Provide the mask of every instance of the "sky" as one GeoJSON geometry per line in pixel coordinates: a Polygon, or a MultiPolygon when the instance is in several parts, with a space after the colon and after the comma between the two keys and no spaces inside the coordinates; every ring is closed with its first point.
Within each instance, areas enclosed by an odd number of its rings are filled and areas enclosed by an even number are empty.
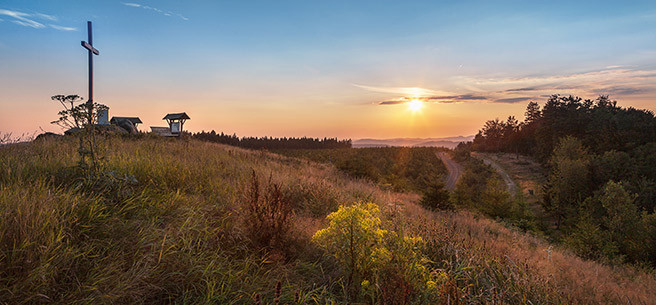
{"type": "Polygon", "coordinates": [[[184,127],[192,132],[212,130],[242,136],[300,136],[353,138],[441,137],[474,135],[486,120],[514,115],[521,120],[529,100],[544,104],[549,94],[576,95],[586,98],[608,95],[622,106],[656,110],[656,1],[286,1],[180,1],[0,0],[0,133],[18,135],[63,130],[52,124],[62,106],[49,98],[58,94],[78,94],[87,98],[87,52],[79,43],[87,38],[86,21],[93,21],[93,44],[101,53],[94,57],[94,100],[110,107],[110,116],[139,116],[144,123],[139,130],[148,131],[150,126],[167,126],[162,119],[167,113],[186,112],[191,118],[184,127]]]}

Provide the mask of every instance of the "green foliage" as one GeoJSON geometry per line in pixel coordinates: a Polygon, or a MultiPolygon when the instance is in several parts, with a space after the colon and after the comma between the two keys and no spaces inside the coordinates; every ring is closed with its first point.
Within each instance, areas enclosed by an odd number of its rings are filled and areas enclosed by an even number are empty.
{"type": "Polygon", "coordinates": [[[487,179],[487,184],[481,196],[481,202],[479,210],[489,216],[503,218],[508,218],[511,216],[512,202],[510,194],[505,189],[505,184],[500,179],[494,178],[487,179]]]}
{"type": "Polygon", "coordinates": [[[621,183],[610,181],[605,186],[601,194],[587,199],[582,208],[580,219],[572,233],[567,237],[566,242],[581,256],[591,258],[603,257],[612,261],[622,261],[626,260],[631,262],[646,261],[653,255],[650,243],[653,239],[650,234],[653,229],[653,214],[640,213],[634,204],[635,196],[628,193],[621,183]]]}
{"type": "Polygon", "coordinates": [[[533,213],[527,203],[522,197],[521,194],[517,194],[513,197],[507,190],[507,186],[497,174],[493,171],[491,167],[485,164],[481,160],[474,158],[470,158],[464,163],[464,173],[457,184],[453,195],[453,199],[457,206],[480,212],[490,217],[497,218],[510,223],[524,230],[531,231],[536,231],[537,227],[533,213]]]}
{"type": "Polygon", "coordinates": [[[276,151],[286,156],[301,157],[324,163],[332,163],[340,170],[353,177],[367,179],[384,186],[389,185],[393,190],[422,192],[432,185],[435,181],[440,181],[447,171],[443,164],[436,155],[434,148],[424,147],[388,147],[384,148],[365,148],[331,149],[285,150],[276,151]]]}
{"type": "Polygon", "coordinates": [[[428,271],[424,265],[425,260],[418,250],[422,239],[408,237],[399,232],[382,229],[379,209],[376,204],[360,202],[348,207],[342,206],[335,212],[326,217],[330,222],[328,227],[318,231],[311,239],[327,252],[337,259],[348,275],[347,279],[353,301],[360,298],[369,299],[372,303],[391,304],[406,304],[413,298],[415,293],[424,289],[429,278],[428,271]]]}
{"type": "MultiPolygon", "coordinates": [[[[84,181],[84,173],[77,165],[76,137],[44,138],[22,145],[8,145],[0,148],[0,301],[11,304],[52,303],[136,304],[252,304],[256,294],[263,304],[278,301],[282,304],[342,304],[360,302],[372,304],[438,304],[442,302],[490,303],[503,297],[504,302],[542,304],[624,302],[629,295],[633,302],[647,302],[652,294],[647,275],[620,267],[612,269],[612,277],[600,277],[604,285],[596,285],[598,271],[611,270],[601,265],[582,265],[574,257],[546,263],[544,242],[465,212],[433,213],[420,208],[407,199],[414,196],[389,192],[366,183],[351,180],[329,167],[270,154],[192,140],[188,142],[159,138],[142,137],[136,138],[108,137],[104,170],[92,180],[84,181]],[[384,230],[383,238],[375,239],[377,254],[368,256],[371,268],[361,271],[362,280],[353,283],[360,291],[357,297],[349,296],[346,281],[347,266],[331,255],[327,255],[310,239],[324,223],[307,211],[317,208],[317,216],[332,210],[317,207],[323,203],[352,202],[362,197],[380,203],[382,207],[402,207],[370,214],[380,219],[375,231],[384,230]],[[274,249],[253,244],[245,218],[253,170],[257,175],[261,202],[265,201],[268,187],[275,183],[296,210],[288,235],[293,240],[274,249]],[[595,276],[570,272],[554,273],[550,271],[594,267],[595,276]],[[279,252],[295,254],[280,258],[279,252]],[[634,297],[633,291],[647,296],[634,297]]],[[[647,237],[656,236],[656,217],[641,215],[647,237]]]]}
{"type": "Polygon", "coordinates": [[[449,191],[445,189],[444,183],[440,181],[429,187],[424,193],[419,203],[421,205],[426,208],[430,210],[453,210],[455,207],[450,200],[450,196],[449,191]]]}
{"type": "Polygon", "coordinates": [[[341,205],[337,212],[330,213],[327,218],[330,222],[328,227],[315,233],[312,240],[337,259],[348,273],[348,281],[354,287],[358,287],[353,283],[358,283],[374,269],[378,267],[391,254],[383,246],[383,237],[388,232],[380,228],[381,222],[379,216],[379,210],[377,205],[373,203],[364,203],[360,202],[349,207],[341,205]]]}
{"type": "Polygon", "coordinates": [[[590,167],[589,157],[587,151],[583,145],[578,139],[571,137],[566,137],[561,139],[553,154],[551,161],[552,170],[548,179],[549,188],[545,194],[545,199],[543,203],[544,208],[558,219],[558,225],[560,225],[565,221],[565,225],[573,225],[567,221],[576,215],[579,204],[582,203],[585,198],[591,194],[590,167]]]}
{"type": "Polygon", "coordinates": [[[622,108],[617,106],[617,102],[609,100],[608,96],[600,96],[596,100],[584,99],[577,97],[552,95],[541,110],[535,101],[528,104],[524,121],[519,123],[509,118],[506,122],[491,120],[486,123],[475,138],[472,144],[473,149],[479,151],[494,151],[517,152],[532,155],[543,161],[547,161],[550,157],[560,138],[570,136],[579,138],[594,153],[601,153],[612,150],[622,151],[629,150],[644,144],[656,141],[656,119],[651,111],[632,108],[622,108]]]}
{"type": "Polygon", "coordinates": [[[493,177],[494,173],[490,166],[486,165],[478,159],[473,158],[469,158],[467,162],[462,163],[464,166],[464,172],[456,185],[456,189],[454,191],[454,198],[457,205],[468,208],[477,209],[482,201],[482,195],[488,185],[488,180],[493,177]]]}

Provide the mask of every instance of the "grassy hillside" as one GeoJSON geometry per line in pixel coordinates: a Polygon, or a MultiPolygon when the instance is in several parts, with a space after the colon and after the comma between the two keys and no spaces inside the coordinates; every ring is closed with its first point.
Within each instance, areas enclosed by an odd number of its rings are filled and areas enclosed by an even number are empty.
{"type": "Polygon", "coordinates": [[[655,275],[624,267],[608,267],[580,259],[545,242],[469,213],[432,213],[417,206],[418,195],[387,192],[369,182],[351,179],[333,167],[268,153],[249,151],[212,143],[158,139],[113,139],[103,142],[104,164],[101,174],[91,179],[77,168],[76,142],[72,139],[50,140],[0,147],[0,303],[87,303],[272,304],[278,300],[283,304],[376,303],[395,304],[522,303],[541,304],[586,303],[654,303],[656,291],[655,275]],[[330,245],[311,238],[316,232],[336,223],[344,208],[326,220],[328,214],[358,201],[376,203],[380,210],[363,215],[363,225],[375,226],[382,241],[375,246],[380,250],[368,271],[359,273],[361,281],[349,282],[351,268],[330,250],[330,245]]]}
{"type": "Polygon", "coordinates": [[[337,168],[353,177],[367,179],[380,185],[390,187],[396,191],[412,191],[421,193],[430,186],[434,185],[435,181],[443,180],[447,173],[445,166],[435,154],[437,148],[427,147],[371,147],[367,148],[312,149],[296,149],[278,150],[274,152],[288,156],[305,158],[314,161],[323,163],[334,164],[337,168]]]}

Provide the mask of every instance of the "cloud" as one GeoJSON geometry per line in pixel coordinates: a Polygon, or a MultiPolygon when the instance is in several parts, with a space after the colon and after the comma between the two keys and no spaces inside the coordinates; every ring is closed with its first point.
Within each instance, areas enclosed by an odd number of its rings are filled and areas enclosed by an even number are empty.
{"type": "Polygon", "coordinates": [[[393,105],[402,104],[414,99],[432,103],[466,103],[479,102],[512,104],[547,98],[555,94],[564,95],[573,95],[588,98],[593,98],[600,95],[608,95],[615,99],[630,98],[652,98],[656,93],[656,67],[643,67],[609,66],[599,70],[576,72],[577,73],[499,78],[489,78],[456,76],[451,78],[446,86],[461,88],[461,92],[451,93],[437,89],[402,87],[387,87],[369,86],[354,84],[354,86],[370,91],[384,94],[380,102],[376,105],[393,105]]]}
{"type": "Polygon", "coordinates": [[[568,74],[518,77],[512,78],[484,78],[460,77],[456,81],[460,86],[468,88],[473,91],[482,92],[481,94],[487,96],[495,96],[494,100],[506,102],[518,100],[527,96],[549,96],[553,94],[576,95],[583,97],[592,97],[601,94],[622,98],[622,97],[643,95],[656,93],[656,68],[643,67],[610,66],[599,70],[587,71],[568,74]]]}
{"type": "Polygon", "coordinates": [[[617,86],[613,87],[606,88],[600,89],[596,89],[592,91],[598,95],[621,96],[632,95],[636,95],[640,94],[647,93],[651,91],[646,88],[620,87],[617,86]]]}
{"type": "Polygon", "coordinates": [[[123,5],[131,7],[140,8],[153,11],[157,13],[165,16],[170,17],[174,15],[186,21],[190,19],[180,14],[169,11],[165,11],[158,8],[153,7],[136,3],[124,2],[122,2],[123,5]]]}
{"type": "Polygon", "coordinates": [[[22,26],[36,28],[44,28],[47,27],[43,24],[33,20],[27,17],[32,17],[32,15],[26,13],[15,11],[8,10],[4,9],[0,9],[0,15],[4,15],[15,18],[11,21],[14,23],[22,26]]]}
{"type": "Polygon", "coordinates": [[[471,100],[487,100],[488,98],[484,96],[480,95],[468,94],[464,94],[460,95],[440,96],[432,96],[427,98],[427,100],[437,101],[444,100],[466,101],[471,100]]]}
{"type": "Polygon", "coordinates": [[[541,89],[537,87],[525,87],[527,88],[522,88],[508,89],[504,91],[507,92],[518,92],[531,91],[535,91],[541,89]]]}
{"type": "Polygon", "coordinates": [[[33,15],[42,19],[43,19],[51,21],[57,21],[58,19],[58,18],[54,16],[41,13],[37,13],[33,15]]]}
{"type": "MultiPolygon", "coordinates": [[[[46,25],[42,23],[35,20],[34,19],[46,20],[51,21],[56,21],[59,19],[55,16],[41,13],[37,13],[31,14],[22,12],[3,9],[0,9],[0,15],[6,15],[15,19],[11,21],[18,25],[39,29],[42,29],[47,27],[46,25]]],[[[73,27],[67,27],[54,24],[48,24],[48,27],[62,31],[76,31],[77,29],[73,27]]]]}
{"type": "Polygon", "coordinates": [[[402,104],[408,102],[405,100],[390,100],[386,101],[382,101],[377,104],[381,105],[393,105],[402,104]]]}
{"type": "Polygon", "coordinates": [[[396,94],[407,95],[416,97],[442,94],[444,93],[428,89],[415,87],[383,87],[369,86],[356,84],[352,84],[352,85],[365,90],[374,92],[383,93],[392,93],[396,94]]]}
{"type": "Polygon", "coordinates": [[[395,99],[378,102],[378,105],[394,105],[406,103],[412,100],[419,100],[424,102],[441,103],[445,104],[448,103],[457,103],[469,101],[474,101],[487,100],[488,98],[484,96],[477,95],[471,94],[464,94],[462,95],[456,95],[434,96],[406,96],[395,99]]]}
{"type": "Polygon", "coordinates": [[[57,30],[64,31],[77,31],[78,29],[74,27],[67,27],[51,24],[49,24],[50,27],[57,30]]]}
{"type": "Polygon", "coordinates": [[[527,101],[529,101],[533,99],[532,97],[518,97],[514,98],[507,98],[495,99],[494,102],[497,103],[517,103],[527,101]]]}

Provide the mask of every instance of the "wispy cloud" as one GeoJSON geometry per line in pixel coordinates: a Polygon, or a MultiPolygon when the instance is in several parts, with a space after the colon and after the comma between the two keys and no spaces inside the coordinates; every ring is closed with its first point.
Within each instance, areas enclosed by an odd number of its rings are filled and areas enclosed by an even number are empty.
{"type": "Polygon", "coordinates": [[[406,96],[395,99],[385,100],[377,103],[380,105],[394,105],[407,103],[413,100],[419,100],[423,102],[442,103],[458,103],[470,101],[476,101],[487,100],[489,98],[481,95],[467,94],[461,95],[452,95],[430,96],[406,96]]]}
{"type": "Polygon", "coordinates": [[[494,102],[499,103],[516,103],[533,100],[535,98],[533,97],[517,97],[515,98],[507,98],[495,99],[494,102]]]}
{"type": "Polygon", "coordinates": [[[48,24],[47,27],[44,23],[34,20],[36,19],[41,20],[45,20],[53,22],[59,20],[56,16],[40,13],[25,13],[23,12],[4,9],[0,9],[0,15],[8,16],[13,18],[12,22],[18,25],[39,29],[42,29],[48,27],[58,30],[63,31],[76,31],[77,29],[73,27],[67,27],[54,24],[48,24]]]}
{"type": "Polygon", "coordinates": [[[416,87],[389,87],[371,86],[356,84],[351,84],[354,86],[368,91],[380,93],[386,93],[406,95],[416,97],[436,95],[445,94],[450,94],[434,90],[416,87]]]}
{"type": "Polygon", "coordinates": [[[383,87],[355,85],[360,88],[370,91],[397,95],[397,97],[384,99],[375,104],[382,105],[394,105],[406,103],[413,99],[417,99],[425,102],[446,103],[480,102],[495,103],[519,103],[548,97],[554,94],[573,95],[590,98],[601,95],[608,95],[616,99],[629,98],[639,98],[656,94],[656,68],[644,68],[621,66],[608,66],[599,70],[557,75],[530,76],[503,78],[452,77],[451,82],[455,87],[466,88],[461,92],[454,94],[429,94],[443,91],[437,89],[415,88],[383,87]]]}
{"type": "Polygon", "coordinates": [[[35,28],[45,28],[46,26],[41,23],[31,19],[33,15],[17,11],[8,10],[4,9],[0,9],[0,15],[5,15],[14,18],[13,23],[23,26],[35,28]]]}
{"type": "Polygon", "coordinates": [[[162,15],[170,17],[175,16],[176,16],[186,21],[190,19],[180,14],[169,11],[165,11],[158,8],[153,7],[137,3],[126,2],[122,2],[123,5],[131,7],[140,8],[147,10],[153,11],[162,15]]]}
{"type": "Polygon", "coordinates": [[[57,30],[64,31],[77,31],[77,28],[73,27],[68,27],[62,26],[51,24],[49,24],[50,27],[57,30]]]}
{"type": "Polygon", "coordinates": [[[54,16],[41,13],[35,13],[34,16],[39,17],[41,19],[43,19],[51,21],[58,21],[58,18],[54,16]]]}

